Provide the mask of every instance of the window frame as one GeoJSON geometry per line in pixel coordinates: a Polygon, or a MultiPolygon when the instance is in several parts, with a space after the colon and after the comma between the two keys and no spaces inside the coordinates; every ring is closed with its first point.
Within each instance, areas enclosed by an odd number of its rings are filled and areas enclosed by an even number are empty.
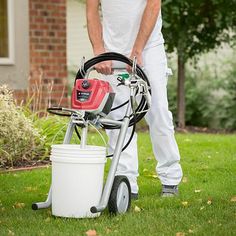
{"type": "Polygon", "coordinates": [[[14,65],[15,63],[15,42],[14,37],[15,39],[14,17],[14,0],[7,0],[7,4],[8,8],[7,10],[8,20],[8,47],[9,56],[7,57],[0,57],[0,65],[14,65]]]}

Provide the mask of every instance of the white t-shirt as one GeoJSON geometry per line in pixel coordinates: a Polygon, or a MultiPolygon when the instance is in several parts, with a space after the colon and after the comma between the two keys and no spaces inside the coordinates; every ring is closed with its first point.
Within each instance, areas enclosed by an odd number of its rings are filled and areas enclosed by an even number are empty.
{"type": "MultiPolygon", "coordinates": [[[[142,17],[146,4],[147,0],[101,0],[103,29],[103,38],[106,50],[111,51],[118,52],[125,55],[129,55],[130,54],[139,30],[140,25],[142,17]]],[[[145,48],[151,47],[165,43],[161,32],[162,24],[161,11],[160,13],[155,26],[148,40],[145,48]]]]}

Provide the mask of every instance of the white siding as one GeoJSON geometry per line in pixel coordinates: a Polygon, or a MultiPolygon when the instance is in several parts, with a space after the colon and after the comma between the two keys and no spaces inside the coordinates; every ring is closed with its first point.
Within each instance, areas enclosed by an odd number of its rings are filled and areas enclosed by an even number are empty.
{"type": "Polygon", "coordinates": [[[0,84],[7,84],[12,89],[25,89],[28,87],[29,67],[29,4],[28,0],[22,0],[20,1],[14,0],[14,7],[13,9],[14,19],[13,23],[14,27],[14,35],[16,36],[13,40],[15,52],[14,51],[15,56],[14,63],[7,65],[0,65],[0,84]]]}
{"type": "Polygon", "coordinates": [[[85,4],[81,3],[77,0],[67,0],[67,62],[69,70],[73,68],[78,68],[81,62],[82,57],[85,56],[86,59],[90,59],[93,55],[91,45],[88,37],[86,23],[86,17],[85,4]]]}

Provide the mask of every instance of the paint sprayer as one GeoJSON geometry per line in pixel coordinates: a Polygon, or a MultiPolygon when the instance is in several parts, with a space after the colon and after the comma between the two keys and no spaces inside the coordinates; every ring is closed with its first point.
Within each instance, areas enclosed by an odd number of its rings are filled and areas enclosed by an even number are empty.
{"type": "Polygon", "coordinates": [[[70,117],[63,144],[59,145],[52,145],[52,149],[50,158],[52,161],[52,183],[46,201],[32,204],[32,209],[36,210],[46,208],[52,206],[52,214],[56,216],[81,218],[86,217],[97,217],[108,206],[108,211],[115,214],[120,213],[124,213],[129,209],[131,201],[131,190],[129,181],[127,177],[123,175],[116,175],[116,172],[121,152],[125,150],[131,141],[134,133],[136,124],[144,117],[151,105],[151,91],[148,79],[141,67],[136,62],[136,58],[132,60],[120,54],[111,52],[99,55],[87,61],[83,61],[80,68],[77,73],[75,80],[71,98],[71,108],[54,107],[48,108],[49,112],[59,115],[65,115],[70,117]],[[114,107],[114,100],[116,96],[123,96],[115,93],[108,79],[89,78],[90,72],[95,69],[95,65],[105,61],[112,61],[112,67],[113,71],[122,71],[127,73],[117,74],[117,86],[126,86],[129,90],[130,94],[128,100],[114,107]],[[107,155],[106,147],[87,145],[88,128],[90,125],[97,128],[108,129],[118,129],[119,133],[113,154],[107,155]],[[109,118],[109,114],[114,111],[122,108],[125,110],[123,118],[117,120],[109,118]],[[107,157],[111,157],[111,162],[105,184],[103,184],[104,167],[107,157]],[[74,131],[80,139],[80,144],[76,145],[70,144],[74,131]],[[127,138],[127,131],[130,126],[132,130],[131,135],[127,138]],[[126,71],[127,65],[133,70],[130,74],[126,71]]]}

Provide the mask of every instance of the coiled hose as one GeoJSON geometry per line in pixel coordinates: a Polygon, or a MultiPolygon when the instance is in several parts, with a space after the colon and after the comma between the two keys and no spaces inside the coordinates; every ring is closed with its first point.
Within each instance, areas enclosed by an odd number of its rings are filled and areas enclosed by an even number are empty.
{"type": "MultiPolygon", "coordinates": [[[[108,61],[117,61],[125,63],[130,66],[132,67],[134,62],[130,59],[121,54],[113,52],[108,52],[99,55],[91,59],[84,63],[83,68],[79,69],[79,70],[76,75],[75,81],[78,79],[84,79],[88,71],[92,68],[97,64],[101,62],[108,61]]],[[[135,110],[131,116],[132,118],[130,119],[129,126],[133,126],[141,120],[145,115],[149,107],[148,107],[145,96],[143,94],[141,98],[141,99],[135,110]]],[[[149,88],[149,93],[151,94],[150,84],[148,79],[146,75],[139,65],[138,66],[137,64],[135,73],[136,73],[138,77],[139,77],[146,82],[149,88]]],[[[105,124],[104,123],[103,128],[108,129],[118,129],[119,127],[115,125],[111,125],[105,124]]],[[[118,106],[119,107],[112,108],[112,110],[115,110],[127,104],[130,101],[126,101],[126,102],[118,106]]]]}

